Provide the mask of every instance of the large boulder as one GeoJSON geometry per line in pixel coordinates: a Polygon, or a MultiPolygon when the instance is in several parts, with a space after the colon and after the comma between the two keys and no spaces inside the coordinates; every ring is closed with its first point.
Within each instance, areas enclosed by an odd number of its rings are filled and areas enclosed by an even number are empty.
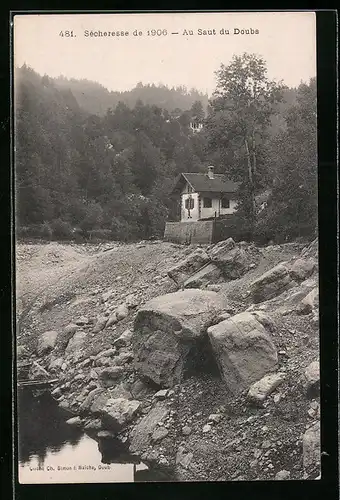
{"type": "Polygon", "coordinates": [[[289,268],[286,262],[282,262],[262,275],[254,281],[252,283],[250,287],[253,301],[257,303],[272,299],[290,288],[296,284],[289,272],[289,268]]]}
{"type": "Polygon", "coordinates": [[[56,341],[55,348],[56,351],[62,353],[65,349],[70,340],[79,329],[80,329],[79,326],[73,323],[69,323],[71,324],[66,325],[58,334],[56,341]]]}
{"type": "Polygon", "coordinates": [[[244,274],[249,270],[250,263],[248,254],[244,249],[239,246],[235,246],[235,245],[232,239],[226,241],[224,246],[221,246],[217,249],[211,253],[211,259],[214,264],[218,267],[226,278],[231,279],[236,279],[240,277],[244,274]],[[229,246],[227,243],[230,241],[229,246]]]}
{"type": "Polygon", "coordinates": [[[124,373],[124,368],[121,366],[110,366],[110,367],[102,369],[99,373],[99,379],[103,387],[108,388],[117,385],[118,382],[122,377],[124,373]]]}
{"type": "Polygon", "coordinates": [[[205,286],[211,283],[215,283],[219,281],[222,276],[223,276],[221,271],[214,263],[209,263],[202,268],[184,282],[184,288],[200,288],[205,286]]]}
{"type": "Polygon", "coordinates": [[[131,392],[129,391],[123,383],[121,383],[112,389],[110,389],[111,398],[116,399],[116,398],[133,399],[132,396],[131,392]]]}
{"type": "Polygon", "coordinates": [[[48,368],[49,371],[56,371],[61,370],[61,368],[64,362],[64,360],[62,357],[58,357],[52,356],[48,368]]]}
{"type": "Polygon", "coordinates": [[[135,366],[140,375],[162,386],[171,387],[182,380],[186,370],[192,367],[192,361],[196,350],[205,336],[207,329],[223,311],[226,306],[225,300],[213,292],[194,289],[189,289],[157,297],[149,301],[138,311],[134,325],[134,333],[132,342],[135,359],[135,366]]]}
{"type": "Polygon", "coordinates": [[[256,319],[255,315],[248,312],[243,312],[223,321],[218,324],[208,328],[208,333],[213,350],[222,375],[228,387],[233,393],[237,393],[249,388],[250,385],[259,380],[265,375],[275,370],[278,362],[277,351],[265,327],[256,319]]]}
{"type": "Polygon", "coordinates": [[[52,351],[55,346],[57,337],[58,336],[58,332],[54,331],[47,331],[45,332],[39,336],[37,346],[37,353],[40,357],[41,356],[45,355],[52,351]]]}
{"type": "Polygon", "coordinates": [[[235,248],[236,244],[234,240],[231,238],[226,239],[228,240],[224,240],[217,243],[213,246],[209,253],[210,253],[210,258],[212,259],[217,258],[224,255],[234,248],[235,248]]]}
{"type": "Polygon", "coordinates": [[[168,271],[168,276],[174,280],[178,284],[176,285],[182,286],[186,280],[210,261],[208,254],[202,249],[198,249],[191,254],[185,259],[175,266],[168,271]]]}
{"type": "Polygon", "coordinates": [[[118,398],[114,399],[109,399],[104,407],[101,412],[102,421],[104,425],[113,430],[117,432],[121,431],[122,429],[132,421],[137,414],[139,409],[141,405],[141,402],[136,400],[128,400],[124,398],[118,398]]]}
{"type": "Polygon", "coordinates": [[[319,304],[319,291],[318,287],[315,287],[306,295],[305,296],[298,305],[296,309],[297,313],[302,315],[309,314],[317,309],[319,304]]]}
{"type": "Polygon", "coordinates": [[[318,257],[318,238],[315,238],[311,243],[302,250],[301,255],[304,258],[313,257],[311,258],[317,259],[318,257]]]}
{"type": "Polygon", "coordinates": [[[309,474],[307,473],[314,471],[320,467],[321,454],[320,451],[320,421],[318,421],[314,424],[304,433],[302,441],[303,441],[303,466],[305,473],[309,474]]]}
{"type": "Polygon", "coordinates": [[[262,404],[265,399],[283,382],[285,377],[283,373],[276,373],[270,374],[265,376],[260,380],[252,385],[249,390],[247,397],[252,403],[262,404]]]}
{"type": "Polygon", "coordinates": [[[272,333],[276,331],[277,327],[277,326],[270,314],[264,312],[260,310],[255,310],[251,312],[251,313],[263,326],[266,330],[272,333]]]}
{"type": "Polygon", "coordinates": [[[116,311],[116,316],[118,321],[125,319],[128,316],[129,312],[127,305],[124,303],[119,306],[116,311]]]}
{"type": "Polygon", "coordinates": [[[191,452],[186,452],[184,447],[180,446],[177,451],[176,456],[176,465],[181,465],[184,469],[188,469],[193,458],[193,453],[191,452]]]}
{"type": "Polygon", "coordinates": [[[71,426],[78,427],[82,427],[83,424],[81,418],[78,416],[74,416],[76,417],[72,417],[67,420],[66,419],[66,424],[70,425],[71,426]]]}
{"type": "Polygon", "coordinates": [[[80,348],[85,344],[87,338],[87,334],[83,331],[77,331],[69,341],[65,350],[65,353],[68,355],[76,353],[78,353],[80,348]]]}
{"type": "Polygon", "coordinates": [[[118,321],[117,317],[116,312],[113,312],[109,317],[105,326],[105,328],[107,328],[117,323],[118,321]]]}
{"type": "Polygon", "coordinates": [[[99,413],[106,404],[107,400],[112,396],[109,391],[99,387],[94,389],[88,394],[86,398],[80,406],[79,410],[81,414],[95,413],[99,413]]]}
{"type": "Polygon", "coordinates": [[[132,396],[136,399],[142,399],[145,397],[150,396],[151,393],[152,395],[152,389],[140,379],[138,379],[132,384],[131,389],[132,396]]]}
{"type": "Polygon", "coordinates": [[[41,380],[45,380],[48,375],[44,367],[43,367],[36,362],[33,361],[33,362],[29,368],[28,373],[27,372],[27,367],[25,371],[26,379],[26,377],[31,380],[36,380],[40,379],[41,380]]]}
{"type": "Polygon", "coordinates": [[[313,279],[307,279],[301,283],[297,284],[282,296],[282,301],[278,303],[276,308],[276,312],[283,315],[287,315],[291,313],[300,309],[302,300],[306,297],[313,288],[317,287],[317,282],[313,279]]]}
{"type": "Polygon", "coordinates": [[[97,318],[97,321],[92,331],[94,332],[92,333],[98,333],[104,329],[105,328],[108,321],[108,318],[105,316],[101,316],[97,318]]]}
{"type": "Polygon", "coordinates": [[[95,357],[94,355],[94,361],[98,361],[100,359],[106,358],[110,358],[114,356],[117,352],[116,348],[114,347],[110,347],[112,348],[109,348],[99,352],[95,357]]]}
{"type": "MultiPolygon", "coordinates": [[[[110,392],[104,390],[96,395],[93,399],[92,403],[90,407],[90,413],[96,415],[100,415],[107,402],[111,397],[111,393],[108,393],[110,392]]],[[[84,402],[85,403],[86,399],[84,402]]]]}
{"type": "Polygon", "coordinates": [[[311,397],[315,397],[319,396],[320,386],[320,370],[319,361],[312,361],[307,367],[304,372],[303,381],[304,386],[306,390],[307,395],[311,397]]]}
{"type": "Polygon", "coordinates": [[[138,306],[140,301],[137,295],[133,294],[129,294],[125,299],[125,303],[126,305],[129,309],[133,309],[137,307],[138,306]]]}
{"type": "Polygon", "coordinates": [[[118,348],[126,347],[131,341],[133,334],[132,330],[128,329],[126,329],[118,338],[114,340],[113,344],[116,348],[120,349],[118,348]]]}
{"type": "Polygon", "coordinates": [[[153,409],[139,422],[131,432],[131,437],[129,451],[132,453],[140,453],[144,451],[151,442],[151,437],[159,422],[160,422],[168,415],[169,411],[165,403],[157,403],[153,409]]]}
{"type": "Polygon", "coordinates": [[[290,269],[290,274],[294,280],[298,281],[302,281],[308,278],[313,272],[315,268],[316,264],[314,259],[310,258],[300,258],[296,260],[295,260],[290,269]]]}
{"type": "Polygon", "coordinates": [[[133,360],[133,352],[132,350],[122,349],[121,348],[120,353],[115,359],[117,365],[121,366],[126,365],[132,362],[133,360]]]}

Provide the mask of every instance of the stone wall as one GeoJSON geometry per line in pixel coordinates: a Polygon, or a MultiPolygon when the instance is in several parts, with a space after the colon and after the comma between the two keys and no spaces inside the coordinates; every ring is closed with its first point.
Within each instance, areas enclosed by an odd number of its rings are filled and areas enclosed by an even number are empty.
{"type": "Polygon", "coordinates": [[[237,242],[241,239],[246,239],[246,234],[240,234],[237,222],[233,214],[223,218],[186,222],[167,222],[165,227],[164,240],[182,244],[209,244],[228,239],[230,237],[234,238],[237,242]]]}
{"type": "Polygon", "coordinates": [[[176,243],[189,244],[210,244],[213,240],[213,233],[214,223],[213,219],[208,221],[184,222],[167,222],[165,227],[164,240],[176,243]]]}

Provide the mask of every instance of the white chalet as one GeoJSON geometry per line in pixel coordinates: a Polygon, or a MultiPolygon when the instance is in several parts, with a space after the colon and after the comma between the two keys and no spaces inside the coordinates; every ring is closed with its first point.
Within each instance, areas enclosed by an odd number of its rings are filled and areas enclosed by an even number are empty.
{"type": "Polygon", "coordinates": [[[181,222],[193,222],[206,219],[217,218],[230,215],[235,211],[237,203],[236,194],[240,183],[227,180],[223,174],[214,174],[214,167],[209,165],[207,174],[199,173],[181,173],[176,180],[175,186],[172,192],[173,195],[180,195],[180,218],[181,222]]]}

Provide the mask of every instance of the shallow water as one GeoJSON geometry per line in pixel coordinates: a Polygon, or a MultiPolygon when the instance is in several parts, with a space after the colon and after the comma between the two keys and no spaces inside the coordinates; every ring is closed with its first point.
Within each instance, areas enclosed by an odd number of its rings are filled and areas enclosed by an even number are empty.
{"type": "Polygon", "coordinates": [[[165,476],[150,470],[135,457],[130,456],[127,448],[119,441],[112,439],[98,442],[80,429],[66,424],[66,420],[70,418],[70,414],[59,407],[47,392],[35,397],[29,389],[19,390],[18,399],[18,414],[19,436],[18,450],[19,460],[19,480],[21,484],[35,483],[126,482],[149,481],[160,481],[169,480],[165,476]]]}

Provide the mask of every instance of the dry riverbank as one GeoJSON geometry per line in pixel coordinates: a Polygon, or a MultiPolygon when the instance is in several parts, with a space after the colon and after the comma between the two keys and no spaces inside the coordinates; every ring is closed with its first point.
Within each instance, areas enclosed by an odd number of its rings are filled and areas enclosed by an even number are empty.
{"type": "MultiPolygon", "coordinates": [[[[112,243],[100,246],[65,244],[19,244],[17,248],[18,356],[35,360],[59,380],[52,389],[54,397],[77,418],[76,423],[97,434],[99,440],[114,434],[146,463],[169,470],[180,480],[235,480],[315,478],[319,473],[315,453],[315,436],[318,432],[319,412],[318,391],[307,392],[316,383],[306,378],[305,370],[318,359],[318,336],[317,305],[304,306],[303,299],[317,288],[317,264],[309,269],[304,262],[288,273],[280,268],[269,276],[269,288],[276,293],[258,299],[252,292],[253,284],[280,263],[288,262],[291,267],[301,257],[302,245],[290,244],[260,248],[245,244],[233,249],[232,271],[237,268],[238,277],[226,278],[232,266],[224,257],[224,273],[199,265],[195,288],[212,291],[226,304],[223,322],[241,313],[261,313],[271,321],[264,328],[275,348],[277,359],[274,372],[283,375],[280,383],[259,403],[249,397],[248,388],[233,394],[221,372],[219,362],[196,364],[195,369],[178,382],[166,387],[148,381],[135,366],[138,353],[133,343],[135,318],[150,300],[189,287],[167,274],[170,269],[180,265],[197,249],[156,241],[128,245],[112,243]],[[120,408],[107,406],[109,400],[122,400],[120,408]],[[273,284],[278,282],[282,288],[278,294],[273,284]]],[[[203,247],[198,250],[207,253],[209,260],[204,266],[219,265],[217,248],[203,247]]],[[[301,258],[317,261],[315,244],[301,258]]],[[[266,278],[258,287],[262,294],[268,292],[266,278]]]]}

